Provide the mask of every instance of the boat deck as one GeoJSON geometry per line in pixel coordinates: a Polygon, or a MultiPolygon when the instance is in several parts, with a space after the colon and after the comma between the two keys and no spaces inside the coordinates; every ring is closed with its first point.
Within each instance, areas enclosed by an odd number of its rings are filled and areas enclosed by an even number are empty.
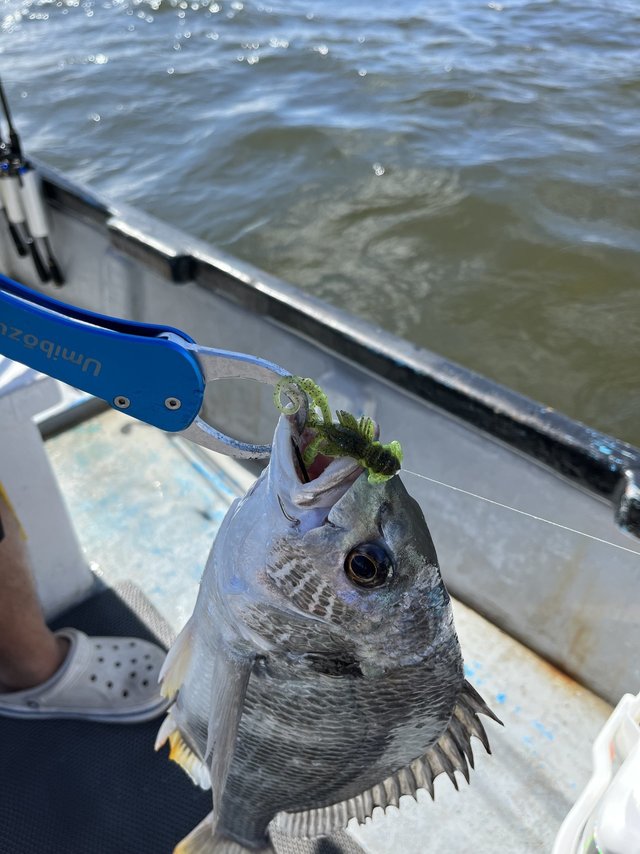
{"type": "MultiPolygon", "coordinates": [[[[421,791],[417,800],[402,798],[400,809],[379,810],[364,827],[352,822],[348,830],[369,854],[427,854],[440,851],[509,854],[550,851],[557,830],[591,773],[591,744],[612,708],[463,604],[455,602],[455,615],[469,678],[504,722],[504,729],[489,721],[487,727],[494,754],[487,757],[478,742],[476,769],[468,787],[461,776],[459,793],[445,777],[437,779],[435,802],[421,791]]],[[[155,430],[111,410],[47,440],[46,447],[71,512],[81,544],[96,575],[109,587],[127,579],[137,584],[177,633],[189,616],[210,545],[229,504],[248,487],[255,475],[234,461],[205,452],[179,438],[155,430]]],[[[447,566],[441,567],[446,581],[447,566]]]]}

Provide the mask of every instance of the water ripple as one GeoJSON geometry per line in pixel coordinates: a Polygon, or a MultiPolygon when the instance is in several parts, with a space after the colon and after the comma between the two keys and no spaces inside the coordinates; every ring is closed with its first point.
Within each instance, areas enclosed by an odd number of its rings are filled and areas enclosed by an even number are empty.
{"type": "Polygon", "coordinates": [[[636,0],[592,4],[584,0],[492,0],[473,3],[444,0],[436,6],[413,1],[372,7],[361,0],[261,0],[6,0],[1,13],[0,67],[29,151],[120,200],[127,200],[373,321],[519,389],[582,420],[640,444],[640,395],[637,350],[639,311],[640,16],[636,0]]]}

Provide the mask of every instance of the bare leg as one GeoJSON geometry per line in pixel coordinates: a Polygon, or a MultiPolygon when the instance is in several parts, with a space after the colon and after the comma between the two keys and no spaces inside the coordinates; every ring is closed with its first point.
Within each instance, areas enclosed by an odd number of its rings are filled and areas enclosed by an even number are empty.
{"type": "Polygon", "coordinates": [[[58,669],[65,659],[68,643],[65,639],[57,638],[46,626],[31,576],[26,547],[21,527],[0,486],[0,691],[15,691],[36,686],[50,678],[58,669]]]}

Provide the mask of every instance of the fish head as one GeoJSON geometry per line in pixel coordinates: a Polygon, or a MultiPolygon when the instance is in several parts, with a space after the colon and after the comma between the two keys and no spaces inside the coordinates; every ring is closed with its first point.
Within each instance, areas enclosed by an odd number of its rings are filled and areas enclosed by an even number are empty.
{"type": "Polygon", "coordinates": [[[266,479],[266,501],[273,515],[260,583],[278,618],[270,621],[291,654],[313,655],[320,650],[356,661],[364,673],[422,663],[446,646],[454,660],[460,658],[449,597],[443,582],[432,538],[420,506],[410,497],[398,475],[382,483],[370,483],[362,468],[352,458],[321,459],[306,473],[293,446],[311,440],[297,432],[294,420],[283,416],[276,431],[273,454],[266,479]],[[299,628],[285,633],[281,627],[287,623],[299,628]]]}

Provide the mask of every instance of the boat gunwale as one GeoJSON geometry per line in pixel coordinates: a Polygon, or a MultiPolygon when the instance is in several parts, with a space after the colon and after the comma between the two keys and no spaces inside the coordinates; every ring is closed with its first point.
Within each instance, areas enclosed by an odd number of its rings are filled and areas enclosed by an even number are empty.
{"type": "Polygon", "coordinates": [[[625,531],[640,539],[640,449],[588,426],[484,376],[331,305],[134,208],[113,205],[96,192],[66,178],[51,167],[37,161],[45,196],[54,209],[107,230],[111,245],[178,285],[192,283],[274,322],[355,363],[385,381],[503,443],[613,505],[616,523],[625,531]]]}

